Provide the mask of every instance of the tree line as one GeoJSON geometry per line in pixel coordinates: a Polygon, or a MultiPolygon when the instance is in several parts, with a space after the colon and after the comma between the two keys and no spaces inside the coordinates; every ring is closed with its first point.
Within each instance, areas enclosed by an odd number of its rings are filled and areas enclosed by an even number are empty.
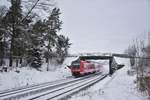
{"type": "Polygon", "coordinates": [[[150,33],[148,33],[148,35],[142,39],[141,37],[145,35],[142,34],[140,38],[136,38],[133,43],[133,44],[130,45],[126,51],[127,54],[131,56],[136,56],[140,58],[130,58],[131,69],[135,71],[136,73],[136,79],[137,79],[136,81],[138,89],[142,91],[146,91],[150,97],[150,33]]]}
{"type": "MultiPolygon", "coordinates": [[[[25,64],[37,69],[41,67],[43,62],[44,61],[48,63],[50,59],[57,58],[56,61],[59,64],[63,63],[63,62],[65,58],[68,54],[68,50],[71,44],[69,41],[69,38],[64,36],[64,35],[57,33],[61,30],[62,22],[60,19],[60,15],[61,13],[59,8],[55,7],[49,11],[49,14],[47,18],[43,19],[39,17],[37,19],[37,14],[35,13],[31,13],[31,11],[27,13],[24,12],[22,6],[22,0],[12,0],[10,1],[11,5],[8,9],[6,6],[0,6],[0,66],[2,66],[6,64],[5,59],[9,59],[9,67],[11,67],[15,64],[16,68],[17,67],[24,62],[27,62],[23,64],[25,64]]],[[[36,5],[32,6],[35,7],[36,5]]]]}

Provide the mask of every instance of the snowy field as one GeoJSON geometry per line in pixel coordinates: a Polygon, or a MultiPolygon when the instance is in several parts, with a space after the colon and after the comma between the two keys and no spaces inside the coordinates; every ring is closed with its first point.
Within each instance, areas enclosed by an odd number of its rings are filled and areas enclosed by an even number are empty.
{"type": "MultiPolygon", "coordinates": [[[[111,77],[109,76],[103,80],[91,87],[85,90],[80,92],[81,93],[76,94],[69,98],[69,100],[148,100],[148,97],[144,94],[141,93],[137,91],[136,86],[134,83],[135,77],[136,76],[131,76],[127,75],[127,70],[129,69],[128,65],[130,64],[126,63],[124,68],[121,69],[115,72],[111,77]]],[[[121,63],[125,61],[128,62],[127,60],[121,59],[117,59],[118,62],[121,63]]]]}

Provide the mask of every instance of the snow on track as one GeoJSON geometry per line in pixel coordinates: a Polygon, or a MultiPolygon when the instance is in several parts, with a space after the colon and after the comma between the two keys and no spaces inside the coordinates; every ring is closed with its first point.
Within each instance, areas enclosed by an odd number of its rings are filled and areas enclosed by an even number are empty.
{"type": "Polygon", "coordinates": [[[41,94],[33,95],[33,97],[25,98],[25,100],[31,99],[34,100],[32,99],[41,100],[46,100],[48,99],[53,100],[57,100],[67,96],[86,87],[87,87],[92,84],[93,84],[106,77],[106,75],[97,75],[90,77],[74,82],[69,84],[63,85],[61,86],[50,90],[42,93],[41,94]]]}
{"type": "Polygon", "coordinates": [[[74,84],[75,86],[76,82],[84,81],[89,79],[93,77],[94,77],[94,75],[90,75],[88,76],[87,76],[79,78],[69,78],[65,80],[61,80],[53,82],[46,83],[37,85],[33,86],[35,85],[25,88],[25,87],[22,89],[17,89],[13,91],[14,90],[10,91],[12,90],[8,91],[5,91],[3,94],[1,91],[0,98],[2,100],[7,100],[18,99],[16,100],[20,99],[24,99],[23,98],[27,99],[31,99],[30,97],[32,97],[32,99],[44,93],[44,94],[50,91],[52,91],[57,90],[57,86],[59,88],[63,88],[60,86],[64,86],[64,88],[67,84],[68,85],[67,88],[70,84],[74,84]],[[28,98],[25,98],[26,97],[28,98]]]}

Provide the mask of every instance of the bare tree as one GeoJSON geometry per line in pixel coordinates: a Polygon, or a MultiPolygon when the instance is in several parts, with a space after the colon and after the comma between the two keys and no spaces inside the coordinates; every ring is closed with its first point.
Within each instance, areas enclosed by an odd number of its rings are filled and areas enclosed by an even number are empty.
{"type": "MultiPolygon", "coordinates": [[[[131,56],[136,56],[137,50],[135,44],[132,45],[131,44],[125,52],[126,53],[131,56]]],[[[130,62],[131,68],[133,68],[134,70],[135,62],[135,58],[130,58],[130,62]]]]}
{"type": "MultiPolygon", "coordinates": [[[[133,45],[129,47],[131,48],[127,50],[129,50],[128,53],[131,54],[134,52],[132,51],[136,51],[134,55],[140,58],[136,58],[135,61],[135,67],[136,65],[135,70],[136,68],[137,85],[138,89],[140,89],[142,91],[147,91],[150,96],[150,66],[149,68],[150,64],[150,59],[143,59],[145,58],[149,58],[150,56],[150,47],[149,43],[145,43],[147,42],[145,38],[143,38],[143,40],[140,36],[140,38],[136,38],[134,41],[133,45]],[[133,46],[134,48],[136,50],[133,50],[133,46]]],[[[150,38],[148,37],[147,37],[146,38],[150,38]]]]}

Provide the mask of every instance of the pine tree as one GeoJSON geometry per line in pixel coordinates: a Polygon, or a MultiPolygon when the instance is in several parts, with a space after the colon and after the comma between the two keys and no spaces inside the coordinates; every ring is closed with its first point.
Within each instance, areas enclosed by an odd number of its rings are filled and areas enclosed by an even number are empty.
{"type": "Polygon", "coordinates": [[[4,57],[7,50],[6,50],[8,47],[7,40],[6,42],[7,35],[6,37],[7,31],[3,22],[4,17],[6,13],[7,8],[5,6],[1,6],[0,9],[0,66],[2,66],[4,62],[4,57]]]}
{"type": "Polygon", "coordinates": [[[43,57],[42,53],[43,55],[42,51],[42,47],[44,46],[43,38],[43,34],[45,30],[44,27],[45,27],[42,21],[40,20],[36,22],[33,26],[31,33],[30,32],[31,43],[30,47],[28,51],[28,62],[30,63],[31,67],[33,67],[37,69],[41,67],[43,58],[42,55],[43,57]]]}
{"type": "Polygon", "coordinates": [[[63,63],[64,59],[65,61],[65,58],[68,54],[68,50],[70,47],[71,43],[69,43],[69,38],[62,35],[59,35],[58,39],[57,40],[57,45],[56,50],[57,48],[56,53],[57,53],[59,58],[61,58],[58,60],[58,64],[59,62],[60,64],[63,63]]]}
{"type": "Polygon", "coordinates": [[[60,14],[60,9],[58,8],[54,8],[51,13],[49,17],[48,16],[48,20],[46,20],[46,27],[47,25],[46,34],[44,36],[45,40],[49,43],[46,45],[47,51],[48,52],[50,53],[52,51],[52,47],[54,47],[56,42],[57,34],[57,32],[61,29],[62,21],[60,21],[59,16],[61,13],[60,14]]]}
{"type": "Polygon", "coordinates": [[[47,20],[45,20],[45,25],[47,26],[44,36],[45,42],[45,46],[47,50],[45,52],[45,56],[47,64],[47,72],[49,69],[49,60],[52,59],[57,56],[54,50],[53,50],[56,46],[56,44],[57,40],[56,42],[57,36],[58,38],[57,32],[61,29],[62,21],[60,21],[59,17],[61,13],[60,14],[60,9],[58,8],[54,8],[50,14],[47,20]]]}
{"type": "MultiPolygon", "coordinates": [[[[44,53],[47,60],[57,56],[57,57],[60,56],[64,59],[68,52],[69,45],[69,39],[62,36],[60,36],[56,33],[61,29],[62,22],[59,17],[61,13],[59,8],[56,8],[52,9],[48,18],[44,20],[39,20],[35,19],[31,12],[34,8],[40,4],[39,0],[38,0],[28,13],[26,15],[22,10],[22,0],[10,0],[11,4],[10,9],[6,10],[3,17],[1,15],[4,11],[0,11],[0,61],[0,65],[2,65],[3,60],[5,53],[9,59],[9,66],[13,65],[14,60],[16,60],[16,66],[18,66],[19,61],[19,59],[21,64],[23,58],[26,58],[23,60],[27,60],[27,63],[31,65],[33,67],[37,69],[41,67],[43,59],[43,55],[44,53]]],[[[62,59],[61,62],[63,61],[62,59]]]]}
{"type": "Polygon", "coordinates": [[[32,59],[31,66],[37,69],[41,67],[42,63],[42,57],[41,50],[38,48],[33,48],[31,51],[31,55],[33,58],[32,59]]]}
{"type": "Polygon", "coordinates": [[[21,4],[21,0],[11,0],[11,6],[8,11],[5,17],[5,20],[7,24],[7,29],[9,30],[10,40],[10,54],[9,61],[10,59],[9,66],[12,66],[13,64],[13,56],[19,56],[19,50],[21,47],[20,48],[21,44],[20,44],[21,42],[19,41],[23,39],[20,38],[22,31],[23,28],[21,28],[22,24],[21,21],[23,16],[22,13],[21,4]]]}

